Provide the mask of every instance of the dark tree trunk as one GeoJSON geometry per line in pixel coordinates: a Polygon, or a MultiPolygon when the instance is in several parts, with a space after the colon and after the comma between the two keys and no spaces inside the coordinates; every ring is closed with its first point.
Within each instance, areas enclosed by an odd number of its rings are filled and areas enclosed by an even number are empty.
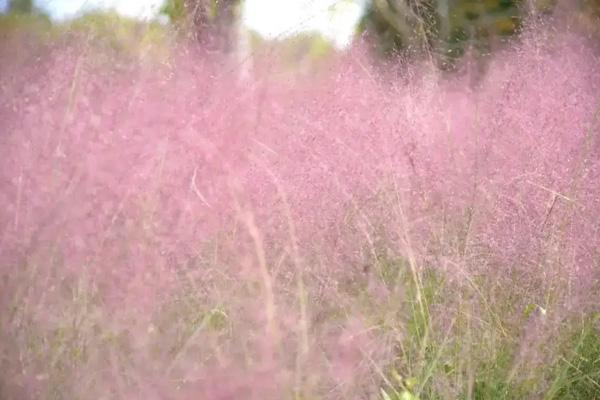
{"type": "Polygon", "coordinates": [[[33,4],[32,0],[11,0],[9,4],[9,8],[8,9],[10,13],[14,13],[29,14],[33,12],[33,4]]]}
{"type": "Polygon", "coordinates": [[[194,36],[205,48],[210,49],[228,51],[232,49],[235,39],[235,25],[237,17],[239,0],[185,0],[185,7],[192,23],[192,32],[194,36]]]}

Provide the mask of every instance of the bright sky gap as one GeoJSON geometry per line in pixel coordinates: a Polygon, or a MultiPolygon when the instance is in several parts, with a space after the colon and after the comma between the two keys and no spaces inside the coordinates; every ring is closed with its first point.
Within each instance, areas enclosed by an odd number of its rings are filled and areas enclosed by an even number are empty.
{"type": "MultiPolygon", "coordinates": [[[[332,41],[336,46],[341,47],[347,46],[351,41],[357,24],[363,12],[366,0],[244,0],[242,8],[242,20],[245,26],[267,38],[284,38],[300,32],[317,32],[332,41]]],[[[164,0],[37,0],[34,5],[49,14],[52,19],[58,21],[63,21],[93,10],[113,10],[124,16],[142,19],[152,19],[157,17],[164,0]]],[[[0,10],[6,9],[8,0],[0,0],[0,10]]]]}

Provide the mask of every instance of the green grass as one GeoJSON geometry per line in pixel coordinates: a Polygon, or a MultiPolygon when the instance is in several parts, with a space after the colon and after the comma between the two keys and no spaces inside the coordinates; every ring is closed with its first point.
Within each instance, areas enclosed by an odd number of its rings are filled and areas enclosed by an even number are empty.
{"type": "Polygon", "coordinates": [[[383,379],[381,395],[384,400],[417,399],[427,400],[453,398],[482,400],[487,399],[598,399],[600,368],[600,343],[599,318],[586,317],[582,320],[570,319],[557,325],[549,325],[541,329],[559,330],[558,334],[542,332],[541,337],[551,337],[562,342],[560,348],[554,349],[552,345],[532,339],[531,345],[540,353],[531,358],[521,357],[519,353],[532,318],[546,318],[532,305],[522,310],[522,315],[516,319],[521,325],[502,321],[515,321],[513,307],[503,302],[509,302],[514,298],[506,291],[503,298],[493,300],[495,304],[488,304],[476,293],[483,289],[468,285],[461,290],[447,287],[441,276],[432,270],[422,274],[420,287],[411,277],[406,260],[381,259],[382,279],[388,284],[403,286],[407,295],[399,319],[386,322],[400,331],[405,330],[410,333],[396,344],[397,356],[383,379]],[[423,315],[415,302],[417,289],[421,291],[421,297],[427,306],[423,315]],[[451,324],[439,324],[438,311],[444,309],[451,324]],[[549,354],[543,354],[547,346],[549,354]]]}
{"type": "MultiPolygon", "coordinates": [[[[373,359],[369,370],[383,400],[486,399],[598,399],[600,376],[599,314],[566,319],[542,326],[539,341],[527,339],[528,321],[535,317],[542,318],[533,307],[526,307],[516,318],[512,308],[502,302],[513,301],[514,296],[507,290],[499,297],[491,297],[493,283],[484,279],[463,278],[458,284],[447,281],[435,268],[419,269],[413,274],[409,261],[404,257],[387,255],[375,257],[367,277],[355,278],[340,286],[337,305],[309,303],[309,310],[321,320],[313,320],[311,335],[323,327],[344,324],[348,319],[362,318],[377,340],[388,343],[391,356],[385,365],[373,359]],[[389,291],[379,298],[371,294],[373,280],[378,281],[389,291]],[[535,351],[534,358],[519,355],[526,340],[535,351]],[[544,341],[549,338],[559,345],[553,346],[544,341]]],[[[58,270],[40,278],[38,269],[31,266],[22,270],[20,278],[13,276],[14,301],[3,316],[2,325],[11,329],[3,333],[3,370],[15,370],[9,362],[11,349],[18,349],[21,368],[35,372],[38,387],[36,398],[59,399],[89,398],[88,393],[103,393],[106,397],[123,395],[128,387],[142,385],[137,374],[144,364],[150,365],[156,374],[163,373],[176,383],[186,383],[185,368],[236,349],[244,335],[256,335],[252,328],[243,325],[235,296],[242,292],[230,292],[226,286],[215,288],[225,302],[209,304],[194,278],[179,274],[179,288],[156,309],[145,332],[119,324],[105,312],[94,284],[83,277],[74,278],[61,277],[58,270]],[[116,383],[122,393],[106,393],[97,371],[105,367],[120,377],[116,383]],[[51,289],[39,299],[34,288],[43,282],[51,289]]],[[[325,398],[314,384],[302,392],[307,399],[325,398]]],[[[255,290],[251,284],[240,284],[249,293],[255,290]]],[[[247,352],[245,361],[253,357],[247,352]]]]}

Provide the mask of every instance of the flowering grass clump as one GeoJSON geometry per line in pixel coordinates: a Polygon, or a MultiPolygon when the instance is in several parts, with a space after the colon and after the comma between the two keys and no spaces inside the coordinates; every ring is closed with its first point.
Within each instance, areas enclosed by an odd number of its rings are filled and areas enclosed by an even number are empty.
{"type": "Polygon", "coordinates": [[[20,58],[1,66],[0,213],[0,398],[220,399],[502,399],[529,398],[593,399],[600,388],[598,305],[600,301],[600,73],[597,56],[579,38],[540,31],[530,33],[491,61],[486,75],[475,83],[467,74],[448,77],[417,65],[384,74],[358,47],[336,58],[318,75],[291,80],[289,70],[280,76],[258,59],[251,74],[242,74],[227,60],[184,47],[175,48],[169,57],[149,61],[120,55],[81,41],[31,48],[31,62],[20,58]]]}

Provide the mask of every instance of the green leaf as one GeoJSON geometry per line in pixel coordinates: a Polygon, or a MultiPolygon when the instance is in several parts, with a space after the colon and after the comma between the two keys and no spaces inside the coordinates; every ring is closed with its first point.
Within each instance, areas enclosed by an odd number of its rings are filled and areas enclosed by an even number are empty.
{"type": "Polygon", "coordinates": [[[407,378],[405,382],[405,385],[408,390],[413,390],[414,388],[418,383],[418,379],[414,377],[409,377],[411,378],[407,378]]]}
{"type": "Polygon", "coordinates": [[[533,303],[529,303],[525,308],[523,314],[525,318],[529,318],[537,308],[537,305],[533,303]]]}
{"type": "Polygon", "coordinates": [[[409,391],[407,390],[403,390],[400,395],[399,400],[418,400],[418,398],[409,391]]]}
{"type": "Polygon", "coordinates": [[[388,393],[387,395],[387,392],[382,388],[380,388],[380,391],[383,399],[386,400],[392,400],[392,399],[388,393]]]}

